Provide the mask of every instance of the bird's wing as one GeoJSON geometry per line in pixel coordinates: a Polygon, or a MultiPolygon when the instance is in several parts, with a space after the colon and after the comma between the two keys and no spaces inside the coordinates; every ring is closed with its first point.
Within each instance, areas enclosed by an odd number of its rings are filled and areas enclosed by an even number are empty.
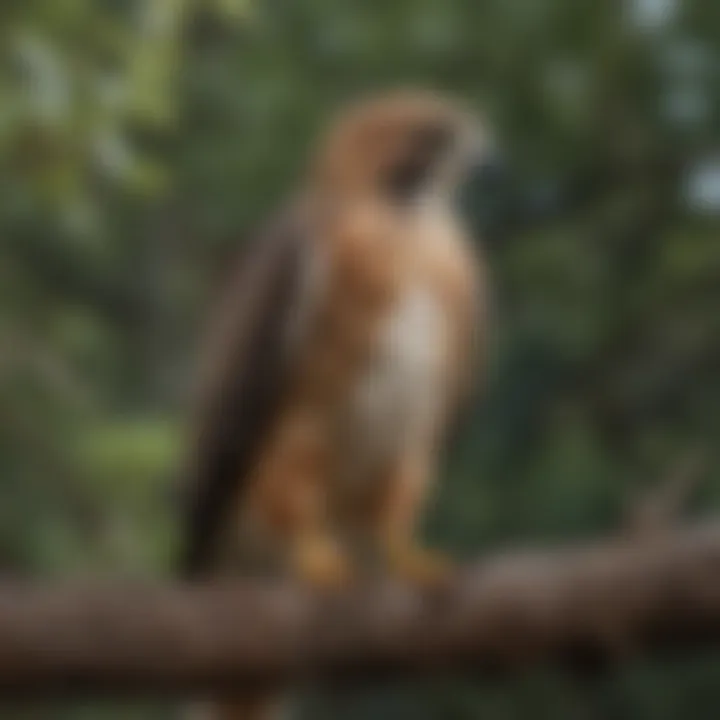
{"type": "Polygon", "coordinates": [[[209,343],[209,362],[201,376],[199,419],[187,481],[188,503],[184,531],[185,548],[181,560],[183,574],[189,578],[208,572],[238,493],[257,459],[258,451],[276,416],[287,386],[289,372],[294,360],[303,270],[308,250],[307,234],[302,219],[291,213],[255,241],[245,252],[239,270],[232,278],[228,293],[223,299],[209,343]]]}

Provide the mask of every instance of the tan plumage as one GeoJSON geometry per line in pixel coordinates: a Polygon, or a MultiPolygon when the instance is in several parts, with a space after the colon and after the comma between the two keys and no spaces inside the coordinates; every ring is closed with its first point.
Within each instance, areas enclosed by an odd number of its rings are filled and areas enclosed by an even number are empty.
{"type": "MultiPolygon", "coordinates": [[[[454,212],[450,199],[483,141],[469,116],[448,102],[426,93],[399,93],[362,103],[342,115],[319,148],[305,187],[273,229],[252,247],[230,292],[218,327],[214,364],[209,365],[193,472],[186,569],[193,577],[269,567],[323,583],[345,582],[358,572],[354,544],[364,541],[391,570],[418,580],[436,579],[441,567],[435,557],[415,547],[414,536],[450,421],[473,380],[475,359],[484,340],[486,284],[482,266],[454,212]]],[[[252,709],[226,706],[222,717],[259,718],[267,707],[262,703],[252,709]]]]}

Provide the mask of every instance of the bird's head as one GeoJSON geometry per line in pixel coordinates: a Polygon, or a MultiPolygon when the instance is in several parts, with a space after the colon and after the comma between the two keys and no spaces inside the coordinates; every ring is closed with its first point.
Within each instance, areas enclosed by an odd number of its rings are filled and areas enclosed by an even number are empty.
{"type": "Polygon", "coordinates": [[[446,98],[425,91],[398,91],[361,102],[344,111],[331,129],[325,143],[321,146],[314,166],[315,176],[324,188],[332,191],[371,194],[393,203],[406,204],[433,198],[452,199],[469,179],[479,173],[491,175],[498,171],[495,155],[487,133],[479,119],[458,104],[446,98]]]}

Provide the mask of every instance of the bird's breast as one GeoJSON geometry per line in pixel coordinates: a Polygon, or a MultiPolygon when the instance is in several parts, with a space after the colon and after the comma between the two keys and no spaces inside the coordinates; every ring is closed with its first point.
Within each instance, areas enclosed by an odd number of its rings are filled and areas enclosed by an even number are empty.
{"type": "Polygon", "coordinates": [[[347,451],[342,460],[357,482],[361,482],[364,476],[398,455],[406,447],[430,437],[441,417],[447,346],[447,321],[443,309],[429,288],[419,285],[408,288],[399,295],[386,318],[378,327],[369,360],[350,396],[345,429],[347,451]]]}

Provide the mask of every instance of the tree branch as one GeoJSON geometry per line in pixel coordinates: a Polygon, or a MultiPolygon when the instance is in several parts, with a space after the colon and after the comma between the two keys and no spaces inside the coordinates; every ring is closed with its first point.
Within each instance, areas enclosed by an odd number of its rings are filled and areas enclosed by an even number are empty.
{"type": "Polygon", "coordinates": [[[240,583],[204,587],[118,586],[55,587],[6,585],[0,591],[0,691],[7,696],[198,693],[312,678],[335,681],[463,668],[505,673],[535,664],[557,662],[576,668],[604,661],[611,663],[634,653],[690,649],[696,644],[712,645],[720,640],[720,524],[716,523],[656,536],[651,539],[616,540],[583,548],[506,553],[462,570],[444,592],[429,595],[391,584],[358,587],[339,594],[321,594],[295,586],[240,583]]]}

